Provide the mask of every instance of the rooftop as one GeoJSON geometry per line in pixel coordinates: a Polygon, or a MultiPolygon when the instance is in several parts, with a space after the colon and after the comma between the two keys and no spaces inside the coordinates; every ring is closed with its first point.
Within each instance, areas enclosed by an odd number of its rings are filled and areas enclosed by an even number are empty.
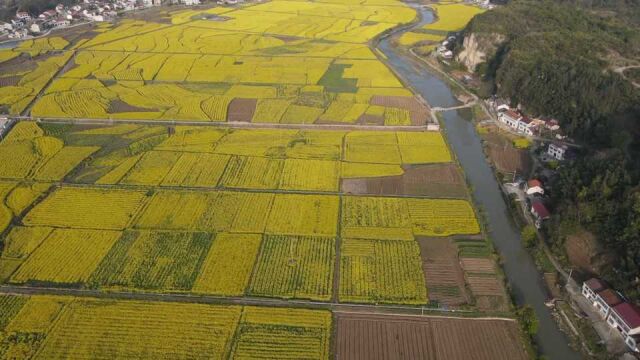
{"type": "Polygon", "coordinates": [[[550,214],[546,207],[545,207],[543,203],[538,201],[539,202],[535,202],[531,205],[536,214],[541,218],[547,218],[551,215],[550,214]]]}
{"type": "Polygon", "coordinates": [[[518,113],[511,109],[510,109],[505,112],[506,115],[514,119],[519,119],[521,117],[518,113]]]}
{"type": "Polygon", "coordinates": [[[608,288],[608,287],[604,282],[599,279],[595,278],[588,279],[590,280],[585,281],[585,283],[589,288],[595,292],[599,292],[603,290],[608,288]]]}
{"type": "Polygon", "coordinates": [[[542,187],[542,182],[540,180],[536,179],[530,179],[527,184],[529,188],[536,187],[542,187]]]}
{"type": "Polygon", "coordinates": [[[617,293],[611,289],[606,289],[604,290],[597,293],[597,294],[607,305],[611,306],[615,306],[622,303],[623,301],[617,293]]]}
{"type": "Polygon", "coordinates": [[[621,317],[630,328],[634,329],[640,327],[640,309],[636,306],[632,304],[624,302],[614,307],[613,310],[621,317]]]}

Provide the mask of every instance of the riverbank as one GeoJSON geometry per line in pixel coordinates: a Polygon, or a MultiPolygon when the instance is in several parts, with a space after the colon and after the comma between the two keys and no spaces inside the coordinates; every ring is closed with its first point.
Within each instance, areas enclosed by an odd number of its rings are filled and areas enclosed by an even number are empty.
{"type": "MultiPolygon", "coordinates": [[[[397,51],[410,55],[453,87],[456,97],[460,99],[460,92],[475,100],[476,105],[470,108],[468,113],[461,115],[474,124],[476,134],[480,137],[484,155],[490,163],[494,175],[498,180],[502,196],[508,208],[514,227],[520,232],[526,224],[532,224],[532,219],[525,206],[524,199],[513,197],[511,192],[502,184],[520,178],[529,179],[535,167],[534,148],[529,149],[530,142],[525,146],[518,146],[521,137],[503,129],[495,116],[483,101],[479,99],[473,87],[469,87],[455,75],[456,64],[444,65],[434,57],[425,57],[415,52],[413,48],[406,49],[395,43],[397,51]]],[[[541,275],[543,285],[548,298],[552,299],[551,314],[557,325],[567,336],[573,348],[578,349],[585,355],[591,358],[601,358],[608,353],[618,354],[626,350],[619,337],[607,327],[601,327],[599,316],[591,316],[591,306],[581,306],[580,301],[584,300],[581,296],[578,284],[570,278],[569,269],[565,269],[549,248],[542,234],[538,234],[536,244],[527,249],[541,275]]]]}
{"type": "MultiPolygon", "coordinates": [[[[534,340],[540,353],[552,359],[577,359],[581,356],[569,347],[569,339],[560,331],[549,310],[544,304],[547,297],[546,288],[533,259],[522,245],[519,232],[509,218],[506,204],[503,199],[499,185],[490,166],[485,159],[481,140],[476,131],[468,109],[440,112],[446,136],[462,167],[473,190],[473,195],[477,207],[482,209],[488,224],[487,235],[493,240],[493,244],[503,260],[503,267],[516,304],[532,306],[539,321],[539,331],[534,340]]],[[[387,38],[379,43],[379,48],[386,57],[388,64],[394,68],[413,89],[424,97],[432,107],[447,108],[460,105],[459,99],[451,88],[451,81],[447,81],[445,76],[422,62],[410,57],[399,51],[387,38]]],[[[423,17],[432,16],[429,10],[420,8],[423,17]]]]}

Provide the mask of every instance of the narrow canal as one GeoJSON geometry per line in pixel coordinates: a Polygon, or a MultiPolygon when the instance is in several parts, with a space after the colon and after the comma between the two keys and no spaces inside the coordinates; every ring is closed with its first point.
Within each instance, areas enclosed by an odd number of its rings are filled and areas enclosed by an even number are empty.
{"type": "MultiPolygon", "coordinates": [[[[510,214],[492,170],[484,155],[480,139],[475,130],[473,123],[458,110],[444,112],[444,132],[463,169],[468,180],[472,186],[476,205],[484,211],[488,225],[488,235],[503,259],[503,267],[517,305],[528,304],[532,306],[539,320],[539,331],[536,337],[536,341],[542,354],[551,359],[565,360],[580,359],[580,354],[570,348],[568,338],[559,329],[554,321],[548,308],[544,305],[546,294],[541,275],[538,271],[532,258],[522,245],[518,228],[509,220],[510,214]]],[[[390,43],[389,37],[381,40],[377,47],[387,56],[389,63],[411,87],[434,107],[452,107],[460,104],[446,82],[437,77],[430,69],[396,50],[390,43]]],[[[434,20],[433,13],[429,9],[415,8],[422,14],[422,19],[415,27],[430,23],[434,20]]]]}

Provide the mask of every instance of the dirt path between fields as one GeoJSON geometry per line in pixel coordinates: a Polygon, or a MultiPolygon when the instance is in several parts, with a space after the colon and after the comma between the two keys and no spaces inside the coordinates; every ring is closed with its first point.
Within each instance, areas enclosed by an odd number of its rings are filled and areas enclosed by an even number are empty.
{"type": "Polygon", "coordinates": [[[351,304],[343,304],[317,301],[248,297],[227,297],[208,295],[133,292],[113,291],[106,291],[86,289],[59,288],[1,285],[0,294],[11,295],[50,295],[82,297],[108,299],[153,301],[179,303],[194,303],[251,306],[261,306],[316,309],[330,310],[336,312],[382,314],[409,315],[437,317],[457,317],[491,319],[497,319],[513,321],[513,319],[505,316],[498,316],[492,317],[488,314],[480,314],[476,312],[465,310],[453,310],[413,306],[393,305],[351,304]]]}
{"type": "Polygon", "coordinates": [[[227,122],[192,121],[174,120],[152,120],[118,119],[119,120],[107,119],[73,118],[50,118],[25,116],[11,117],[19,121],[36,121],[46,123],[73,124],[84,125],[107,125],[124,124],[147,125],[180,126],[206,126],[226,128],[253,129],[288,129],[311,130],[333,130],[350,131],[355,130],[378,131],[412,131],[417,132],[432,131],[436,132],[439,131],[439,126],[434,124],[430,124],[423,126],[389,125],[391,126],[379,125],[335,124],[291,124],[269,123],[227,122]]]}

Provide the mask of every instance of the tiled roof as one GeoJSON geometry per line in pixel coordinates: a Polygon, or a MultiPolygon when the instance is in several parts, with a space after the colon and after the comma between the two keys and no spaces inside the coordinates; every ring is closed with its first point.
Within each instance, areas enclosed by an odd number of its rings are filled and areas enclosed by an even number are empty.
{"type": "Polygon", "coordinates": [[[611,306],[615,306],[622,303],[623,301],[618,295],[616,292],[611,289],[606,289],[604,290],[597,293],[597,294],[607,305],[611,306]]]}
{"type": "Polygon", "coordinates": [[[588,287],[596,293],[608,288],[608,287],[604,282],[599,279],[595,278],[588,279],[585,283],[588,287]]]}
{"type": "Polygon", "coordinates": [[[613,308],[613,309],[626,324],[632,329],[640,327],[640,309],[636,306],[632,304],[624,302],[618,305],[613,308]]]}

